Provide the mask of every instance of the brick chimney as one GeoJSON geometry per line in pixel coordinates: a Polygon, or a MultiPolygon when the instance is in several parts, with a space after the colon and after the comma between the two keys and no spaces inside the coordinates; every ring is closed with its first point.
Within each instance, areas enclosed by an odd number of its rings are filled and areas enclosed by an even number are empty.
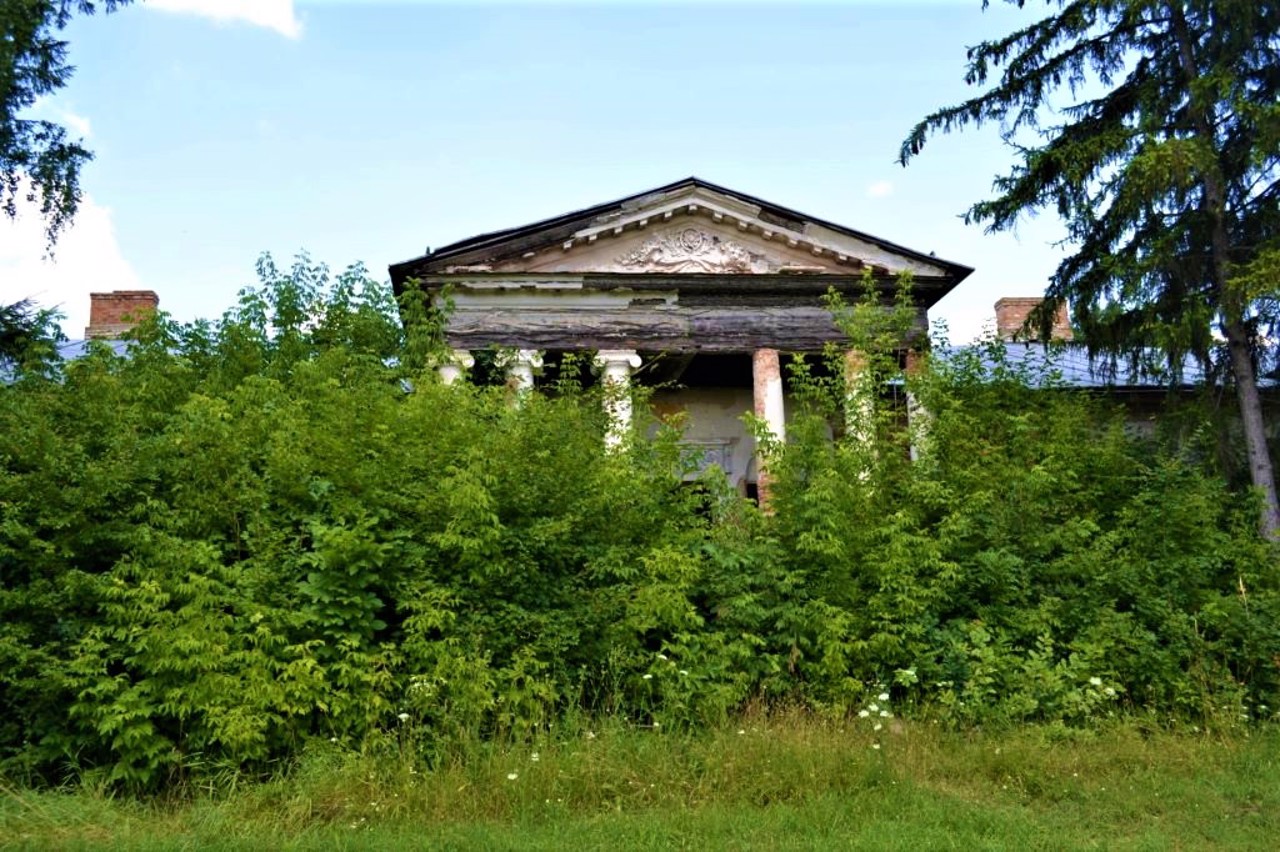
{"type": "MultiPolygon", "coordinates": [[[[1044,301],[1043,297],[1006,297],[998,300],[995,305],[997,337],[1005,341],[1024,341],[1038,339],[1039,332],[1036,328],[1024,329],[1025,324],[1032,311],[1041,305],[1044,301]]],[[[1056,313],[1050,335],[1050,340],[1069,341],[1073,339],[1073,333],[1070,325],[1066,304],[1060,304],[1056,313]]]]}
{"type": "Polygon", "coordinates": [[[90,293],[90,323],[85,332],[86,338],[119,338],[145,318],[156,312],[159,299],[153,290],[117,290],[109,293],[90,293]]]}

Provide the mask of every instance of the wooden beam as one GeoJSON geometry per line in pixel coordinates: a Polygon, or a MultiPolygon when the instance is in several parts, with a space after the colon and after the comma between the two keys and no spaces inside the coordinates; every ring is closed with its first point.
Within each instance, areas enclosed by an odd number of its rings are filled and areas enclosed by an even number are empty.
{"type": "MultiPolygon", "coordinates": [[[[646,308],[603,311],[559,310],[458,310],[448,317],[445,334],[451,348],[477,350],[493,345],[529,349],[569,350],[630,348],[645,351],[692,352],[744,352],[762,348],[776,348],[788,351],[820,351],[829,342],[843,342],[844,336],[835,325],[829,312],[819,307],[761,307],[744,309],[680,308],[657,310],[646,308]]],[[[924,332],[922,310],[914,339],[924,332]]]]}

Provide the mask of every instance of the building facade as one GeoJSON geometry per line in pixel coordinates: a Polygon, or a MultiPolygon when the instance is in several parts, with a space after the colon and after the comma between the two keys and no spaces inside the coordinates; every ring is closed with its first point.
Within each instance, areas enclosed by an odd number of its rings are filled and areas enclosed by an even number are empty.
{"type": "Polygon", "coordinates": [[[660,414],[685,413],[685,440],[709,463],[719,464],[744,494],[754,492],[763,482],[755,444],[740,415],[753,411],[779,437],[785,428],[787,397],[780,356],[786,353],[815,353],[844,338],[822,300],[830,289],[856,299],[868,274],[889,302],[901,273],[912,275],[918,337],[928,332],[928,309],[972,272],[970,268],[695,178],[538,222],[465,239],[389,268],[397,294],[416,281],[441,308],[448,304],[444,333],[455,357],[440,368],[445,381],[459,381],[481,351],[500,351],[508,382],[520,390],[535,386],[539,373],[572,352],[591,352],[601,380],[620,390],[610,395],[614,428],[607,440],[616,444],[627,433],[631,414],[624,389],[634,380],[655,386],[651,402],[660,414]]]}

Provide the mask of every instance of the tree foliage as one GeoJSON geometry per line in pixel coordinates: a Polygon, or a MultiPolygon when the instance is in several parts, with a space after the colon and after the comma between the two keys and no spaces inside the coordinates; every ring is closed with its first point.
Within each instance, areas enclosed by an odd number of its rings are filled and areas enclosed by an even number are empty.
{"type": "MultiPolygon", "coordinates": [[[[1275,538],[1280,512],[1257,392],[1259,342],[1275,334],[1275,281],[1258,288],[1259,269],[1273,268],[1280,245],[1280,5],[1252,0],[1048,0],[1052,13],[1006,36],[969,49],[966,83],[990,87],[981,95],[928,116],[905,139],[899,156],[903,164],[919,153],[929,135],[994,121],[1018,154],[1012,172],[995,180],[996,197],[972,205],[965,218],[997,231],[1013,227],[1022,216],[1047,208],[1065,221],[1072,250],[1053,276],[1046,293],[1053,302],[1067,301],[1092,353],[1127,357],[1136,367],[1151,350],[1161,351],[1176,374],[1191,357],[1226,368],[1237,388],[1253,483],[1265,494],[1261,527],[1275,538]],[[1071,97],[1067,106],[1057,106],[1052,98],[1065,88],[1071,97]]],[[[1039,317],[1046,334],[1052,310],[1039,317]]]]}
{"type": "Polygon", "coordinates": [[[17,215],[19,199],[39,203],[50,246],[74,216],[81,197],[79,179],[81,169],[93,156],[80,140],[70,140],[64,127],[52,121],[22,118],[22,112],[66,85],[74,69],[67,61],[67,43],[56,36],[76,14],[92,14],[100,7],[110,13],[131,0],[7,0],[0,5],[0,207],[10,219],[17,215]]]}
{"type": "Polygon", "coordinates": [[[31,300],[24,300],[7,305],[0,304],[0,377],[20,366],[27,370],[35,370],[38,365],[47,363],[56,356],[56,344],[60,336],[54,310],[38,309],[31,300]]]}
{"type": "MultiPolygon", "coordinates": [[[[594,713],[664,729],[713,723],[753,702],[855,712],[887,690],[900,711],[957,725],[1039,719],[1083,726],[1121,712],[1212,723],[1267,717],[1280,703],[1280,597],[1250,520],[1253,504],[1232,494],[1190,445],[1168,449],[1129,437],[1115,413],[1025,373],[993,346],[906,378],[933,415],[927,441],[903,432],[900,404],[873,395],[874,429],[829,436],[847,412],[847,387],[801,361],[791,379],[799,395],[787,443],[772,446],[773,513],[762,514],[713,474],[690,488],[677,426],[645,422],[620,452],[606,452],[603,393],[570,369],[516,407],[505,386],[440,385],[430,364],[440,339],[411,292],[402,326],[388,289],[354,268],[334,277],[303,258],[287,270],[263,259],[260,284],[218,321],[178,325],[159,315],[141,328],[126,357],[100,344],[85,358],[0,383],[0,764],[13,777],[55,780],[78,774],[143,789],[222,772],[268,772],[319,739],[368,749],[411,742],[425,761],[443,760],[460,737],[528,737],[594,713]],[[907,463],[907,440],[927,448],[918,463],[907,463]]],[[[875,361],[890,388],[904,380],[888,361],[875,361]]]]}

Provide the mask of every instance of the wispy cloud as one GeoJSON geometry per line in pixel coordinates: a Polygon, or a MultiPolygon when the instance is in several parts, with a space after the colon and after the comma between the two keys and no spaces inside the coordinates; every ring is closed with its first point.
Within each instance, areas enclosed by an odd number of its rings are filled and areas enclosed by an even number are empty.
{"type": "Polygon", "coordinates": [[[80,136],[86,138],[91,135],[91,126],[88,118],[67,110],[60,111],[60,117],[62,121],[71,131],[80,136]]]}
{"type": "Polygon", "coordinates": [[[73,136],[87,138],[91,136],[91,122],[87,117],[61,105],[53,99],[46,97],[42,97],[37,99],[31,108],[34,117],[45,120],[54,121],[65,126],[73,136]]]}
{"type": "Polygon", "coordinates": [[[893,182],[886,180],[882,180],[867,186],[866,195],[871,198],[883,198],[892,194],[894,190],[893,182]]]}
{"type": "Polygon", "coordinates": [[[293,0],[146,0],[146,6],[160,11],[198,15],[222,23],[241,22],[270,29],[290,39],[298,39],[302,33],[302,25],[295,12],[293,0]]]}

